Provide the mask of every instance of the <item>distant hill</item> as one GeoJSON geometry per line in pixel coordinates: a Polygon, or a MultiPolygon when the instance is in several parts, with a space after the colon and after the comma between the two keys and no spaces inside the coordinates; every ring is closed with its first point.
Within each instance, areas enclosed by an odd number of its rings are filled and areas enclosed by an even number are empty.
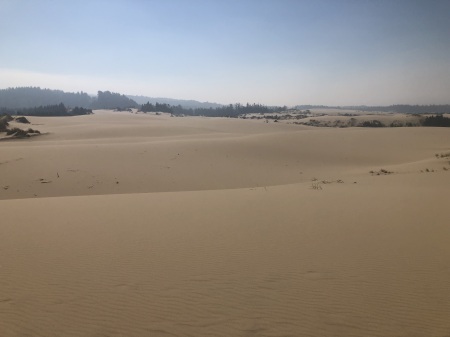
{"type": "Polygon", "coordinates": [[[171,105],[172,106],[176,106],[180,105],[184,108],[190,108],[194,109],[201,108],[207,108],[205,109],[222,107],[222,104],[206,102],[201,102],[194,100],[186,100],[167,98],[153,97],[141,96],[129,95],[125,95],[129,98],[132,99],[140,105],[148,103],[154,104],[158,103],[171,105]]]}
{"type": "Polygon", "coordinates": [[[341,108],[339,107],[327,106],[321,105],[297,105],[293,108],[300,110],[315,109],[330,109],[341,108]]]}
{"type": "Polygon", "coordinates": [[[294,107],[297,109],[333,109],[354,110],[368,112],[380,112],[395,113],[416,114],[439,113],[437,114],[450,113],[450,105],[447,104],[443,105],[420,105],[396,104],[398,105],[382,106],[335,106],[313,105],[298,105],[294,107]]]}
{"type": "Polygon", "coordinates": [[[38,87],[20,87],[16,88],[0,89],[0,108],[15,109],[32,108],[42,106],[56,105],[62,103],[68,107],[79,107],[88,108],[94,100],[94,98],[83,92],[73,93],[66,92],[59,90],[42,89],[38,87]]]}
{"type": "Polygon", "coordinates": [[[96,109],[137,108],[139,105],[133,100],[124,95],[107,91],[99,91],[96,97],[91,96],[83,92],[74,93],[66,92],[60,90],[42,89],[38,87],[20,87],[16,88],[0,89],[0,108],[5,109],[14,110],[27,109],[44,106],[50,106],[62,104],[69,108],[73,108],[78,107],[96,109]]]}
{"type": "MultiPolygon", "coordinates": [[[[115,109],[138,108],[147,103],[156,105],[156,103],[170,105],[173,109],[174,113],[189,115],[195,114],[208,115],[224,114],[228,115],[233,114],[237,111],[241,112],[243,106],[241,106],[232,113],[225,109],[228,105],[206,102],[201,102],[194,100],[186,100],[167,98],[159,98],[143,96],[125,95],[108,91],[98,91],[97,96],[90,95],[84,92],[65,92],[60,90],[42,89],[38,87],[18,87],[14,88],[0,89],[0,110],[5,111],[14,111],[39,107],[52,106],[62,104],[70,110],[76,107],[88,109],[115,109]],[[216,111],[205,111],[211,109],[216,111]]],[[[381,106],[341,106],[305,105],[296,105],[297,109],[329,108],[340,109],[348,109],[372,112],[390,112],[420,114],[428,113],[437,114],[450,113],[450,105],[399,105],[381,106]]],[[[280,107],[267,107],[274,111],[280,107]]]]}
{"type": "Polygon", "coordinates": [[[349,108],[362,111],[369,112],[381,111],[382,112],[390,112],[412,114],[419,114],[436,113],[441,114],[446,113],[450,113],[450,105],[446,104],[447,105],[409,105],[405,104],[403,105],[377,106],[361,106],[343,107],[345,108],[349,108]]]}
{"type": "Polygon", "coordinates": [[[142,96],[124,95],[108,91],[98,91],[97,96],[91,96],[84,92],[73,93],[59,90],[43,89],[39,87],[18,87],[14,88],[0,89],[0,108],[13,109],[17,109],[32,108],[42,106],[57,105],[61,103],[70,108],[77,107],[96,109],[134,108],[149,102],[153,104],[157,102],[163,104],[168,104],[172,106],[176,106],[180,105],[184,108],[190,108],[194,109],[201,108],[205,109],[222,107],[223,105],[215,103],[203,102],[192,100],[182,100],[167,98],[158,98],[142,96]]]}

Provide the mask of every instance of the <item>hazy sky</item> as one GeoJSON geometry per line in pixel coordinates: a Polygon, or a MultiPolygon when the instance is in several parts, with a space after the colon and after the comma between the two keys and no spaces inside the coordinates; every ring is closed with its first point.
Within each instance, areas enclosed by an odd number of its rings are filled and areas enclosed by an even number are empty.
{"type": "Polygon", "coordinates": [[[68,91],[83,91],[95,94],[99,89],[129,94],[189,99],[222,103],[255,102],[272,105],[314,104],[335,105],[369,105],[450,103],[450,0],[347,0],[156,0],[92,1],[0,0],[0,88],[20,86],[37,86],[68,91]]]}

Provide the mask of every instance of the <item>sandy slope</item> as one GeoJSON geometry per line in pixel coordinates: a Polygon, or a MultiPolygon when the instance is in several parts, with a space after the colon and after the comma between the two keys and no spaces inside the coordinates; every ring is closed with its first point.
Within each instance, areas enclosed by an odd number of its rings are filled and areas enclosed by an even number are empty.
{"type": "Polygon", "coordinates": [[[30,140],[0,143],[0,188],[0,214],[0,336],[443,336],[450,336],[450,261],[448,197],[450,158],[436,158],[435,153],[450,153],[450,130],[435,128],[370,129],[319,129],[254,121],[113,114],[103,113],[75,118],[31,119],[50,135],[30,140]],[[388,175],[369,174],[382,168],[395,172],[388,175]],[[314,182],[322,189],[312,189],[314,182]]]}
{"type": "Polygon", "coordinates": [[[261,121],[245,121],[233,119],[180,118],[102,112],[97,115],[66,118],[32,118],[33,127],[50,134],[29,140],[1,142],[0,173],[0,199],[58,196],[222,189],[273,185],[303,182],[308,182],[314,177],[321,179],[344,179],[346,175],[363,174],[393,165],[426,161],[414,170],[437,168],[442,169],[440,162],[434,160],[435,152],[450,150],[448,130],[436,128],[364,129],[323,129],[277,123],[266,124],[261,121]]]}

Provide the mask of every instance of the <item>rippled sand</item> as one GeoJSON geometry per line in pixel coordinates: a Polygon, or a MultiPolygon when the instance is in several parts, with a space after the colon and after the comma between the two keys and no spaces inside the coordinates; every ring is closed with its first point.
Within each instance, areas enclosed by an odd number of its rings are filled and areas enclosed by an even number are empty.
{"type": "Polygon", "coordinates": [[[98,111],[95,115],[69,118],[31,118],[37,129],[50,134],[31,139],[1,142],[0,152],[0,336],[442,336],[450,336],[450,216],[447,208],[450,174],[450,130],[437,128],[351,129],[313,128],[257,121],[137,115],[98,111]]]}

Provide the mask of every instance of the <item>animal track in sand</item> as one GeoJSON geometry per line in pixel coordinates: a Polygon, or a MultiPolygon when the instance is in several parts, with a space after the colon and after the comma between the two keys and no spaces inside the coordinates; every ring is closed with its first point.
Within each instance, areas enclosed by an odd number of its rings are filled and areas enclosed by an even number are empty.
{"type": "MultiPolygon", "coordinates": [[[[323,190],[322,185],[331,184],[335,183],[342,184],[344,183],[344,181],[340,179],[330,181],[328,180],[320,180],[316,178],[312,178],[311,181],[312,181],[311,186],[312,189],[315,190],[323,190]]],[[[356,183],[355,181],[354,183],[356,183]]]]}
{"type": "Polygon", "coordinates": [[[9,160],[2,162],[0,162],[0,165],[6,164],[8,163],[20,161],[24,159],[25,158],[19,157],[21,158],[12,159],[14,160],[9,160]]]}

